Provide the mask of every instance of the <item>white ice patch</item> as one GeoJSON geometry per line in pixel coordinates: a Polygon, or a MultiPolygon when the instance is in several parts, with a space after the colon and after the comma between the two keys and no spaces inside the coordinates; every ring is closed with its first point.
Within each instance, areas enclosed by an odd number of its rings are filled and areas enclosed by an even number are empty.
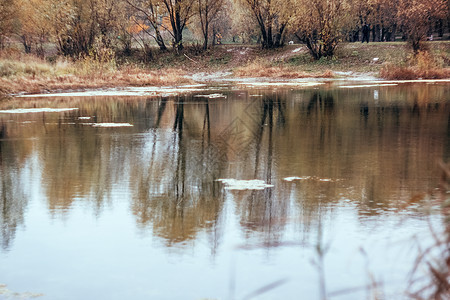
{"type": "Polygon", "coordinates": [[[90,117],[78,117],[78,120],[89,120],[92,118],[90,117]]]}
{"type": "Polygon", "coordinates": [[[66,92],[58,93],[40,94],[36,94],[20,95],[15,97],[27,98],[46,97],[82,97],[105,96],[172,96],[186,93],[195,92],[200,92],[206,89],[204,85],[184,85],[186,86],[172,87],[137,87],[117,88],[107,89],[89,90],[77,92],[66,92]]]}
{"type": "Polygon", "coordinates": [[[227,96],[223,94],[210,94],[208,95],[196,95],[193,97],[199,97],[212,99],[219,98],[227,98],[227,96]]]}
{"type": "Polygon", "coordinates": [[[0,109],[0,113],[17,114],[35,113],[50,112],[64,112],[69,111],[78,110],[78,108],[19,108],[21,109],[1,110],[0,109]]]}
{"type": "Polygon", "coordinates": [[[355,88],[362,88],[375,87],[392,86],[396,86],[399,84],[395,84],[391,83],[393,84],[372,84],[360,85],[356,85],[340,86],[340,88],[350,88],[348,89],[355,88]]]}
{"type": "Polygon", "coordinates": [[[0,298],[5,299],[25,299],[36,298],[44,296],[44,294],[38,293],[25,292],[21,293],[13,291],[12,291],[4,284],[0,284],[0,298]],[[4,296],[5,298],[2,297],[4,296]]]}
{"type": "Polygon", "coordinates": [[[293,177],[287,177],[282,179],[289,182],[291,182],[295,180],[307,180],[312,178],[309,176],[298,177],[296,176],[291,176],[293,177]]]}
{"type": "Polygon", "coordinates": [[[133,125],[129,123],[91,123],[88,125],[91,125],[93,127],[104,127],[108,128],[115,127],[133,127],[133,125]]]}
{"type": "Polygon", "coordinates": [[[186,88],[205,88],[208,86],[205,84],[193,84],[191,85],[184,85],[181,87],[186,88]]]}
{"type": "Polygon", "coordinates": [[[263,190],[267,188],[271,188],[275,185],[267,184],[262,180],[256,180],[258,179],[250,180],[226,179],[218,179],[217,181],[221,182],[225,185],[225,189],[230,190],[263,190]]]}
{"type": "Polygon", "coordinates": [[[287,177],[282,179],[285,181],[292,182],[292,181],[301,180],[313,180],[323,182],[330,182],[341,181],[338,179],[325,178],[321,178],[314,176],[305,176],[301,177],[293,176],[291,177],[287,177]]]}
{"type": "Polygon", "coordinates": [[[294,87],[312,87],[317,86],[325,84],[321,82],[303,81],[302,82],[296,81],[286,81],[284,82],[239,82],[240,85],[243,85],[251,87],[289,87],[287,86],[294,87]]]}

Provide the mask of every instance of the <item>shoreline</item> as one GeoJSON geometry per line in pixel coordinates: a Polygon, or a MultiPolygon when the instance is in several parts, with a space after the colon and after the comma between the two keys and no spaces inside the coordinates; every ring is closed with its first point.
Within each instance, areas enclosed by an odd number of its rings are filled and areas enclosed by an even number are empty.
{"type": "Polygon", "coordinates": [[[447,62],[450,54],[450,42],[442,41],[429,44],[437,63],[428,56],[423,58],[426,68],[421,68],[409,61],[405,43],[373,43],[369,44],[351,43],[342,44],[338,49],[336,56],[330,59],[312,60],[304,45],[299,44],[291,45],[276,50],[263,50],[254,46],[242,45],[225,45],[212,48],[200,53],[189,53],[185,56],[172,53],[157,53],[151,62],[143,64],[131,57],[117,61],[99,62],[89,58],[76,60],[60,57],[51,62],[32,55],[0,53],[0,97],[8,97],[29,94],[45,94],[75,91],[114,89],[122,89],[131,87],[150,88],[172,87],[196,84],[239,84],[243,82],[294,82],[298,81],[319,82],[371,82],[400,82],[396,79],[411,79],[406,82],[431,82],[421,78],[445,78],[450,80],[450,68],[447,62]]]}
{"type": "Polygon", "coordinates": [[[348,89],[361,88],[398,86],[404,84],[450,84],[450,79],[427,79],[405,80],[393,80],[375,79],[368,76],[356,77],[322,78],[304,78],[290,79],[261,77],[255,78],[234,77],[221,78],[218,80],[211,80],[169,85],[146,85],[138,86],[134,85],[124,86],[108,86],[82,87],[75,89],[65,89],[61,88],[37,93],[30,93],[22,92],[8,95],[8,97],[17,98],[63,97],[80,97],[103,96],[135,96],[148,97],[171,96],[187,93],[217,91],[219,86],[238,86],[244,89],[287,88],[310,88],[325,85],[348,89]]]}

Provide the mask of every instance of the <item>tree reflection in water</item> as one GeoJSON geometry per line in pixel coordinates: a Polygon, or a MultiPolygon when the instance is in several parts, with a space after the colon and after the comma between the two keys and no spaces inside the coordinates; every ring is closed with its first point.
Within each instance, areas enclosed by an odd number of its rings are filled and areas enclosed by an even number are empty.
{"type": "MultiPolygon", "coordinates": [[[[247,107],[247,111],[253,118],[252,125],[249,125],[254,136],[253,142],[247,149],[251,154],[246,153],[250,161],[254,159],[253,168],[253,178],[258,179],[262,179],[268,184],[272,184],[274,179],[278,176],[273,174],[274,138],[274,129],[278,133],[283,131],[286,121],[285,116],[286,100],[284,96],[274,93],[272,95],[264,95],[259,99],[253,102],[247,107]]],[[[253,191],[234,195],[238,204],[238,210],[241,226],[246,230],[247,238],[255,238],[251,235],[260,231],[263,235],[263,241],[265,245],[275,244],[280,241],[281,234],[288,217],[289,198],[285,196],[282,190],[275,192],[272,188],[268,188],[261,191],[253,191]]],[[[242,163],[248,166],[248,161],[242,163]]]]}
{"type": "MultiPolygon", "coordinates": [[[[7,249],[17,228],[22,223],[28,202],[26,185],[22,177],[28,156],[38,157],[41,184],[45,193],[42,197],[53,215],[70,213],[76,203],[89,203],[95,215],[99,215],[106,204],[114,204],[114,195],[130,199],[131,210],[140,229],[162,237],[168,246],[194,241],[200,232],[207,232],[211,237],[213,248],[220,244],[227,200],[232,203],[241,228],[249,242],[262,241],[268,245],[278,243],[286,230],[287,224],[295,224],[305,239],[310,230],[344,201],[351,201],[363,221],[365,217],[378,215],[387,211],[406,209],[411,202],[421,199],[420,192],[433,189],[440,172],[429,160],[438,159],[449,160],[449,107],[446,90],[427,86],[419,89],[378,89],[376,102],[370,89],[351,90],[335,89],[289,91],[259,91],[257,97],[250,97],[251,92],[227,91],[228,99],[195,98],[191,95],[153,99],[96,98],[86,101],[78,98],[54,101],[54,106],[79,107],[78,111],[56,115],[2,116],[0,146],[2,246],[7,249]],[[217,179],[221,178],[260,179],[276,187],[258,191],[225,191],[217,179]],[[84,123],[95,122],[130,122],[133,128],[104,129],[90,127],[84,123]],[[287,182],[282,179],[289,176],[310,176],[309,180],[287,182]],[[78,119],[86,116],[94,118],[88,122],[78,119]]],[[[43,104],[30,101],[25,105],[38,106],[43,104]]]]}
{"type": "Polygon", "coordinates": [[[155,233],[167,239],[168,245],[184,242],[194,239],[198,231],[206,229],[211,235],[217,245],[216,226],[219,221],[223,204],[220,200],[220,191],[217,181],[225,163],[222,155],[211,143],[211,124],[209,112],[209,98],[197,104],[201,107],[197,110],[185,110],[185,103],[188,99],[181,97],[172,100],[162,99],[159,104],[158,115],[153,130],[150,157],[139,161],[134,165],[135,177],[139,183],[133,202],[132,208],[141,227],[151,225],[155,233]],[[166,113],[173,122],[171,130],[166,127],[161,128],[161,121],[166,113]],[[193,120],[191,113],[203,115],[193,120]]]}
{"type": "Polygon", "coordinates": [[[0,245],[6,251],[11,245],[19,226],[23,225],[24,221],[24,213],[28,204],[28,199],[23,187],[25,183],[23,180],[22,174],[26,159],[29,154],[27,147],[16,141],[7,141],[9,134],[6,125],[2,122],[0,129],[0,193],[1,197],[0,202],[0,226],[1,230],[0,241],[0,245]]]}

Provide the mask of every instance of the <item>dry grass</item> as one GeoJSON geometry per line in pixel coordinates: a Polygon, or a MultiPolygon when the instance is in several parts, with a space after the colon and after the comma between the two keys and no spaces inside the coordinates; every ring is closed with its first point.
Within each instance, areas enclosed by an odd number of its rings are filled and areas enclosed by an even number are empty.
{"type": "Polygon", "coordinates": [[[257,77],[280,78],[286,79],[303,78],[333,78],[334,76],[333,72],[329,70],[322,72],[316,73],[312,73],[296,70],[296,68],[287,66],[274,66],[267,60],[260,59],[252,62],[244,66],[236,68],[234,71],[234,76],[245,77],[257,77]]]}
{"type": "Polygon", "coordinates": [[[410,57],[405,64],[401,65],[387,64],[380,69],[380,77],[390,80],[403,80],[426,79],[441,79],[450,78],[450,68],[446,66],[443,60],[432,55],[427,51],[419,51],[417,54],[410,57]]]}
{"type": "Polygon", "coordinates": [[[261,50],[258,46],[246,45],[227,45],[216,47],[205,52],[186,51],[185,55],[177,55],[171,52],[156,52],[151,61],[144,63],[138,53],[132,57],[120,56],[116,58],[111,51],[101,49],[76,61],[60,57],[55,58],[50,62],[31,55],[25,55],[21,51],[12,49],[0,51],[0,94],[23,93],[37,93],[45,91],[125,86],[174,85],[192,82],[183,75],[201,72],[233,71],[236,77],[260,77],[285,79],[302,78],[333,78],[335,71],[367,72],[380,75],[387,79],[450,78],[450,42],[435,42],[429,45],[430,53],[420,53],[416,56],[408,56],[404,43],[395,42],[391,43],[372,43],[368,44],[354,43],[343,44],[334,58],[313,61],[303,45],[291,45],[275,50],[261,50]],[[372,62],[374,57],[378,58],[377,63],[372,62]]]}
{"type": "Polygon", "coordinates": [[[185,73],[177,69],[149,70],[128,65],[118,68],[114,60],[108,60],[104,61],[89,57],[80,59],[74,62],[66,59],[60,59],[53,63],[50,63],[34,56],[17,54],[8,54],[2,53],[0,56],[0,94],[31,93],[38,93],[59,90],[70,90],[92,88],[130,86],[152,86],[173,85],[185,83],[191,83],[191,81],[183,76],[185,73]]]}
{"type": "Polygon", "coordinates": [[[182,77],[178,70],[164,70],[164,73],[160,72],[151,71],[135,73],[130,73],[118,71],[113,74],[94,74],[87,76],[66,75],[56,76],[25,76],[4,78],[0,78],[0,94],[31,93],[37,93],[48,92],[58,90],[74,90],[98,88],[111,87],[134,86],[167,86],[188,83],[192,83],[189,79],[182,77]]]}

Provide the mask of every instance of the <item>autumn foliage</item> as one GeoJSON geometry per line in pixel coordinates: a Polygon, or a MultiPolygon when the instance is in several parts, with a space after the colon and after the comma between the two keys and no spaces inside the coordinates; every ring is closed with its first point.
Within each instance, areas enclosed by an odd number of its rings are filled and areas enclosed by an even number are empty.
{"type": "Polygon", "coordinates": [[[419,51],[422,47],[422,43],[426,38],[433,24],[446,17],[448,17],[448,0],[400,0],[398,10],[397,16],[399,23],[408,39],[412,47],[415,52],[419,51]]]}
{"type": "Polygon", "coordinates": [[[56,45],[58,53],[75,59],[110,50],[130,55],[133,48],[141,48],[145,54],[145,61],[151,60],[156,47],[161,51],[172,49],[180,55],[188,33],[191,45],[200,42],[204,51],[218,42],[217,37],[224,41],[252,43],[257,42],[265,49],[281,48],[289,39],[304,43],[315,60],[325,57],[333,57],[339,44],[343,41],[358,41],[364,29],[367,34],[370,29],[371,41],[389,41],[401,37],[407,39],[415,52],[422,50],[423,41],[434,32],[441,36],[449,30],[449,0],[401,0],[397,1],[381,0],[0,0],[0,47],[4,47],[6,42],[12,39],[21,43],[25,52],[45,56],[46,44],[56,45]]]}

